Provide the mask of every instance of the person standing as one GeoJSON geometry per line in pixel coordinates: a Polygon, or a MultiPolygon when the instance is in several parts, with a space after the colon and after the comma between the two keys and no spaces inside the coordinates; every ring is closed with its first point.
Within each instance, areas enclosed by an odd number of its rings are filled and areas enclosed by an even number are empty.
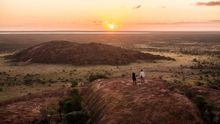
{"type": "Polygon", "coordinates": [[[143,70],[142,69],[140,73],[141,83],[145,83],[145,79],[143,78],[145,78],[145,74],[143,70]]]}
{"type": "Polygon", "coordinates": [[[133,85],[136,85],[136,75],[133,71],[132,75],[133,85]]]}

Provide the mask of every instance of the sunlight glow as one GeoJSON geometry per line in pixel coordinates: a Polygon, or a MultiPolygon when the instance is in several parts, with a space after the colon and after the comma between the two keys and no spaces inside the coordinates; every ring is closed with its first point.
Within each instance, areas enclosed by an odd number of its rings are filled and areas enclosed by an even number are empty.
{"type": "MultiPolygon", "coordinates": [[[[158,0],[159,1],[151,0],[0,0],[0,30],[78,30],[114,30],[140,30],[138,31],[147,30],[219,30],[220,22],[220,17],[219,15],[220,11],[219,6],[199,6],[196,4],[199,0],[158,0]]],[[[201,1],[207,2],[210,0],[200,0],[201,1]]]]}
{"type": "Polygon", "coordinates": [[[111,30],[115,29],[115,25],[114,24],[110,24],[109,23],[108,28],[111,30]]]}
{"type": "Polygon", "coordinates": [[[110,30],[111,31],[120,29],[119,28],[119,24],[115,22],[111,21],[104,21],[102,24],[103,28],[108,31],[110,30]]]}

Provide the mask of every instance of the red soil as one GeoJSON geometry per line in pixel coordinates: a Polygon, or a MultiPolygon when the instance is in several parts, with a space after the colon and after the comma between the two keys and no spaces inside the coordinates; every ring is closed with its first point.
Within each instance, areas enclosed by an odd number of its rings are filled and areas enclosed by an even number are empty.
{"type": "Polygon", "coordinates": [[[92,83],[92,85],[85,91],[84,96],[85,101],[87,108],[91,115],[91,121],[97,124],[159,124],[202,124],[203,122],[198,111],[197,107],[185,96],[177,93],[173,91],[169,90],[168,86],[164,82],[157,80],[148,80],[148,82],[144,84],[138,85],[132,85],[132,81],[129,79],[124,79],[118,78],[120,79],[98,80],[92,83]]]}
{"type": "Polygon", "coordinates": [[[53,90],[47,91],[40,93],[36,94],[32,94],[14,99],[5,102],[0,104],[0,124],[29,124],[33,122],[34,120],[39,118],[40,116],[40,110],[48,106],[57,105],[59,100],[66,94],[68,93],[68,89],[60,89],[56,90],[53,90]]]}

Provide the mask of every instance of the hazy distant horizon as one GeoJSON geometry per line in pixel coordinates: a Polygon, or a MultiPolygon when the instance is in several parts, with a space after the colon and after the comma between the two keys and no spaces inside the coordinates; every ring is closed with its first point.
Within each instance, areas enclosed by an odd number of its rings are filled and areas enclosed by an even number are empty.
{"type": "Polygon", "coordinates": [[[193,31],[189,30],[188,31],[186,30],[175,30],[177,31],[169,30],[165,30],[159,31],[161,30],[155,31],[150,31],[152,30],[147,31],[146,29],[146,31],[134,30],[116,31],[112,31],[98,30],[34,30],[32,31],[0,31],[0,34],[149,34],[155,32],[181,32],[179,33],[184,32],[220,32],[220,30],[200,30],[202,31],[192,30],[193,31]]]}

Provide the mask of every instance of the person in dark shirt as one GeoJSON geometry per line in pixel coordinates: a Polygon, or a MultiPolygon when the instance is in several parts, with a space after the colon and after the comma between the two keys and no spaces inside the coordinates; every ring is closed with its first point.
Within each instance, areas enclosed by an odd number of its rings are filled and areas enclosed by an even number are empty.
{"type": "Polygon", "coordinates": [[[136,75],[133,71],[132,75],[133,85],[136,85],[136,75]]]}

